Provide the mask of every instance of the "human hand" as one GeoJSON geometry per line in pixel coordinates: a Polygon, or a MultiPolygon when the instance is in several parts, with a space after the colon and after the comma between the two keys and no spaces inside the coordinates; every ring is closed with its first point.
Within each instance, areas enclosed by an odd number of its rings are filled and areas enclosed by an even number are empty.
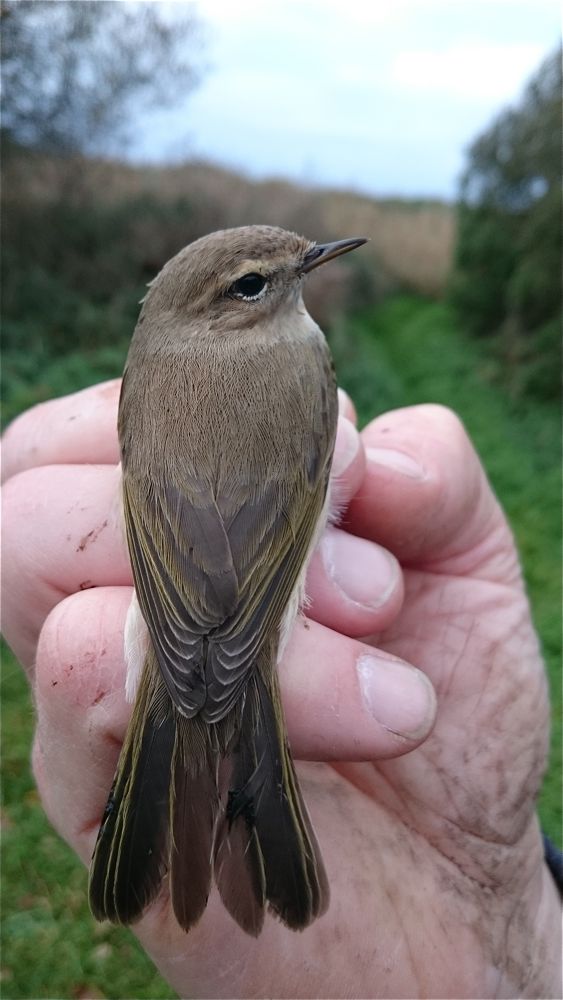
{"type": "MultiPolygon", "coordinates": [[[[545,679],[511,535],[461,425],[449,411],[430,406],[397,411],[377,419],[358,437],[349,423],[342,421],[338,455],[342,493],[350,502],[343,531],[331,528],[309,572],[310,624],[299,623],[281,666],[282,687],[294,757],[327,762],[300,767],[302,784],[327,866],[332,895],[328,914],[301,935],[293,933],[271,919],[258,941],[246,937],[230,919],[214,894],[201,924],[186,937],[175,924],[165,892],[135,929],[148,952],[181,995],[219,996],[556,996],[558,986],[557,898],[544,861],[533,804],[545,761],[548,722],[545,679]],[[438,693],[438,716],[431,736],[435,705],[431,686],[409,663],[422,669],[438,693]]],[[[5,441],[5,523],[4,628],[6,637],[30,673],[35,663],[38,724],[33,763],[46,811],[60,832],[88,863],[130,710],[124,701],[123,624],[131,593],[131,575],[119,522],[116,421],[118,383],[109,383],[29,411],[7,431],[5,441]]]]}

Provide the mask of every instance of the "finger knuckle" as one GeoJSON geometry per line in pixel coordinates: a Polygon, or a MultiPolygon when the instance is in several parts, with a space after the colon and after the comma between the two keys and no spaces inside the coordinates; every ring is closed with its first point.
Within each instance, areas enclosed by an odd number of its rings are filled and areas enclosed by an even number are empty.
{"type": "Polygon", "coordinates": [[[425,408],[427,417],[432,420],[435,425],[437,430],[446,438],[456,440],[460,442],[467,440],[467,433],[463,422],[460,416],[451,408],[445,405],[431,403],[433,404],[427,404],[425,408]]]}
{"type": "Polygon", "coordinates": [[[2,504],[4,529],[7,536],[11,536],[13,531],[17,531],[20,522],[25,519],[29,531],[29,523],[27,519],[37,508],[41,501],[44,483],[44,469],[36,468],[19,472],[12,476],[2,487],[2,504]]]}
{"type": "Polygon", "coordinates": [[[91,593],[86,591],[66,598],[53,609],[46,619],[41,630],[37,649],[36,668],[37,697],[39,702],[48,708],[54,701],[59,706],[62,698],[66,707],[86,708],[95,700],[99,679],[99,662],[104,655],[103,636],[95,616],[90,615],[88,605],[91,599],[91,593]]]}
{"type": "Polygon", "coordinates": [[[15,418],[5,431],[2,438],[3,460],[2,478],[6,480],[19,474],[19,470],[24,469],[28,464],[32,464],[38,449],[37,445],[32,443],[37,440],[37,429],[43,426],[46,403],[39,403],[15,418]]]}
{"type": "Polygon", "coordinates": [[[33,549],[32,538],[36,522],[33,515],[37,505],[37,497],[41,495],[41,484],[37,469],[16,474],[6,482],[2,488],[2,521],[4,572],[4,593],[12,579],[21,579],[21,575],[25,573],[29,562],[30,548],[33,549]]]}

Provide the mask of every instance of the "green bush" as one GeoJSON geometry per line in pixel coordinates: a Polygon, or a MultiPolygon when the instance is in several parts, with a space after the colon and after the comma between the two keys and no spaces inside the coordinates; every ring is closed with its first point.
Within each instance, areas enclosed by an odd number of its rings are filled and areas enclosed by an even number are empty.
{"type": "Polygon", "coordinates": [[[512,220],[496,209],[484,206],[473,207],[461,202],[458,217],[458,238],[455,266],[450,285],[450,297],[465,328],[475,336],[491,335],[499,329],[505,318],[507,310],[506,289],[516,263],[516,253],[513,243],[512,220]]]}
{"type": "Polygon", "coordinates": [[[491,356],[498,360],[501,368],[507,367],[514,393],[544,398],[558,398],[560,386],[560,345],[553,331],[560,318],[561,296],[561,140],[562,86],[561,51],[549,57],[526,89],[518,107],[506,110],[470,148],[468,166],[462,181],[457,248],[449,295],[461,323],[471,334],[490,338],[491,356]]]}
{"type": "Polygon", "coordinates": [[[2,251],[3,307],[3,355],[2,378],[3,420],[8,420],[26,406],[58,393],[70,392],[98,378],[112,377],[120,373],[147,283],[168,259],[193,237],[193,214],[189,200],[181,198],[167,202],[145,195],[106,205],[87,196],[44,201],[30,197],[10,199],[9,194],[4,201],[4,237],[2,251]]]}

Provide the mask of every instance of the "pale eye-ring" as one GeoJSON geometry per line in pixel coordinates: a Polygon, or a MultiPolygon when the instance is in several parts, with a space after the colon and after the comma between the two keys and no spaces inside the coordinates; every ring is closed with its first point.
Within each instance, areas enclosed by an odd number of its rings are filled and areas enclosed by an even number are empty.
{"type": "Polygon", "coordinates": [[[235,281],[229,288],[228,293],[230,296],[247,301],[251,301],[256,300],[262,296],[268,284],[267,280],[263,275],[253,272],[245,275],[235,281]]]}

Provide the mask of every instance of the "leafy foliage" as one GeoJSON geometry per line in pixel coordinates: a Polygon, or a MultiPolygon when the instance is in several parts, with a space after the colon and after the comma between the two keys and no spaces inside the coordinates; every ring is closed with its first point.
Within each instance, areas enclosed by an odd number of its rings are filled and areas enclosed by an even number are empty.
{"type": "Polygon", "coordinates": [[[120,374],[147,282],[167,259],[192,237],[192,209],[185,197],[163,202],[146,194],[105,205],[88,197],[41,200],[24,196],[4,198],[4,240],[2,245],[3,313],[3,348],[2,389],[4,421],[10,419],[24,407],[64,391],[74,381],[75,390],[91,382],[93,378],[108,378],[120,374]]]}
{"type": "Polygon", "coordinates": [[[559,392],[560,349],[559,320],[561,301],[561,136],[562,90],[561,50],[552,53],[529,84],[518,107],[505,110],[492,125],[470,148],[468,166],[462,181],[457,252],[450,297],[466,329],[475,335],[492,338],[493,356],[510,376],[512,394],[518,396],[528,393],[541,398],[555,398],[559,392]]]}

